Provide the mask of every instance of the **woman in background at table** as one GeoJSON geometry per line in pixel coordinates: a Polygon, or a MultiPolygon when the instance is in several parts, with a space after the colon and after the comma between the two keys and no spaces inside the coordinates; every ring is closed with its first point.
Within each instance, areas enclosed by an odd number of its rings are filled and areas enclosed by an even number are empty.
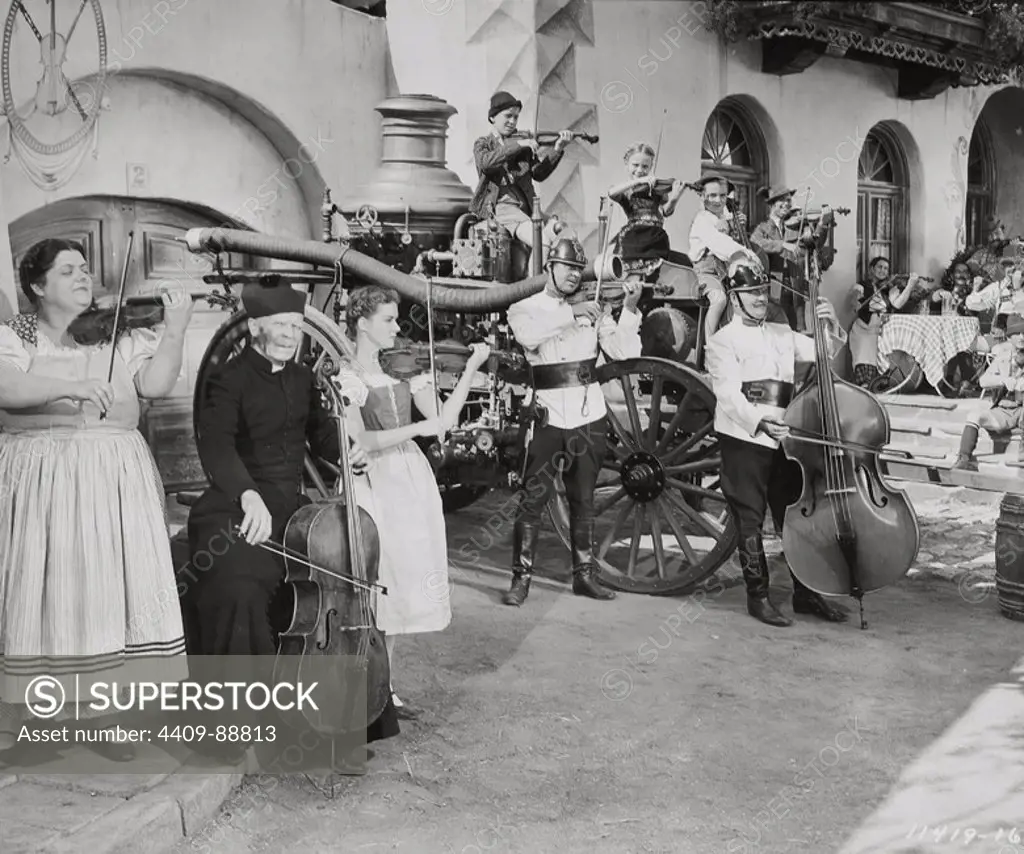
{"type": "Polygon", "coordinates": [[[860,307],[848,334],[854,374],[854,383],[862,387],[868,388],[879,376],[878,361],[878,342],[883,316],[889,312],[886,285],[889,279],[889,259],[883,256],[877,256],[869,262],[869,273],[866,281],[854,286],[853,293],[860,307]]]}

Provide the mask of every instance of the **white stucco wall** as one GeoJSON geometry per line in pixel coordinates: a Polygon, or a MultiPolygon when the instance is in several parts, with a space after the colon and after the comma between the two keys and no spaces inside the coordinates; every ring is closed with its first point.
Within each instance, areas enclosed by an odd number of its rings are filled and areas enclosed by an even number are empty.
{"type": "MultiPolygon", "coordinates": [[[[655,145],[664,115],[664,135],[657,173],[691,181],[700,176],[701,138],[709,114],[725,96],[740,96],[757,116],[769,150],[769,181],[812,190],[812,202],[851,208],[855,214],[840,218],[834,241],[839,255],[824,280],[825,294],[840,298],[856,276],[857,163],[865,134],[878,122],[890,122],[903,142],[910,168],[910,268],[934,276],[955,252],[958,220],[963,217],[968,150],[958,140],[969,142],[974,124],[992,88],[954,89],[929,101],[898,100],[896,72],[844,59],[824,58],[802,73],[782,77],[761,73],[761,46],[749,41],[725,48],[702,25],[703,4],[654,0],[593,0],[595,46],[577,40],[574,56],[577,101],[598,104],[600,143],[598,165],[583,167],[586,203],[595,221],[600,193],[623,177],[621,155],[629,143],[643,139],[655,145]]],[[[471,0],[422,3],[417,0],[389,2],[389,38],[397,83],[402,91],[428,91],[448,100],[461,111],[452,121],[449,149],[450,166],[472,187],[477,180],[470,156],[473,138],[489,131],[485,109],[494,85],[533,34],[489,38],[486,25],[466,44],[467,16],[471,0]],[[443,52],[426,47],[444,43],[443,52]]],[[[674,246],[685,250],[689,223],[700,202],[688,193],[666,226],[674,246]]],[[[999,200],[1023,197],[1024,173],[1012,166],[999,175],[999,200]]],[[[537,78],[517,80],[513,74],[509,88],[526,102],[537,78]]],[[[1009,219],[1017,212],[1000,200],[999,212],[1009,219]]],[[[573,169],[573,146],[559,170],[573,169]]],[[[526,108],[522,125],[532,124],[532,113],[526,108]]],[[[1005,138],[1004,148],[1022,138],[1005,138]]],[[[1000,162],[1011,164],[1005,151],[1000,162]]],[[[501,8],[517,8],[507,0],[501,8]]],[[[517,0],[532,7],[534,0],[517,0]]]]}
{"type": "MultiPolygon", "coordinates": [[[[88,154],[70,182],[55,192],[43,193],[27,180],[15,158],[0,167],[5,223],[41,205],[90,193],[125,195],[129,162],[148,166],[149,187],[132,193],[200,203],[270,233],[319,238],[319,199],[325,182],[338,199],[379,163],[379,118],[373,108],[387,96],[387,33],[383,21],[327,2],[296,0],[159,0],[113,0],[103,4],[108,46],[108,106],[100,121],[97,160],[88,154]]],[[[69,46],[63,73],[74,82],[85,107],[94,95],[95,25],[84,15],[69,46]]],[[[38,47],[26,29],[12,54],[15,95],[21,105],[33,97],[41,70],[38,47]]],[[[1,269],[9,269],[9,245],[5,234],[0,249],[1,269]]],[[[1,276],[0,289],[12,298],[12,277],[1,276]]],[[[60,121],[71,127],[80,119],[67,113],[60,121]]],[[[44,131],[61,139],[55,120],[44,131]]]]}
{"type": "Polygon", "coordinates": [[[3,175],[4,189],[10,202],[5,211],[9,221],[63,197],[110,194],[159,199],[165,198],[206,205],[228,216],[235,213],[256,229],[274,234],[309,237],[309,227],[303,198],[295,182],[287,179],[281,172],[282,156],[264,135],[221,102],[183,87],[151,78],[120,73],[111,81],[108,91],[113,108],[103,117],[96,157],[88,154],[66,193],[50,194],[36,187],[20,169],[7,168],[3,175]],[[128,189],[128,164],[139,164],[148,172],[148,187],[128,189]],[[284,180],[272,184],[274,192],[261,197],[256,190],[273,174],[281,174],[284,180]]]}

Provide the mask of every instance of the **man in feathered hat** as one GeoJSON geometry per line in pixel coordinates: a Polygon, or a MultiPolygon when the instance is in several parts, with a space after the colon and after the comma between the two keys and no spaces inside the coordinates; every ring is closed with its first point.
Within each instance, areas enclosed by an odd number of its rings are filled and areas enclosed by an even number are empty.
{"type": "MultiPolygon", "coordinates": [[[[720,441],[722,491],[739,532],[739,557],[747,591],[748,614],[769,625],[783,627],[792,624],[769,599],[769,574],[761,533],[767,509],[771,509],[777,530],[781,531],[786,508],[800,497],[803,479],[798,464],[788,458],[779,443],[790,431],[780,420],[794,393],[795,363],[815,361],[815,339],[792,330],[786,323],[769,321],[769,283],[763,271],[740,254],[730,262],[726,284],[734,313],[732,319],[709,340],[705,359],[717,401],[713,425],[720,441]]],[[[831,622],[846,621],[848,613],[794,578],[793,608],[796,613],[810,614],[831,622]]],[[[822,296],[815,313],[829,325],[829,355],[833,357],[847,339],[831,304],[822,296]]]]}
{"type": "MultiPolygon", "coordinates": [[[[769,272],[775,274],[790,288],[806,293],[801,267],[803,252],[795,238],[787,241],[785,223],[792,206],[792,198],[796,191],[782,186],[776,186],[771,188],[762,188],[760,194],[769,206],[769,215],[763,222],[759,223],[750,236],[750,241],[767,255],[769,272]]],[[[803,303],[792,291],[783,289],[779,302],[786,314],[792,328],[802,332],[806,327],[803,303]]]]}

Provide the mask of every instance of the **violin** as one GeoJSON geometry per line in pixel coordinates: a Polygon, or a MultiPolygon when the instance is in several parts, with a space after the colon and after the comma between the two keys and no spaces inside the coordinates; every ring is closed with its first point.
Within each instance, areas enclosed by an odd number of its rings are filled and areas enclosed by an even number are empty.
{"type": "MultiPolygon", "coordinates": [[[[815,375],[791,401],[782,419],[791,431],[781,442],[787,457],[799,464],[804,478],[801,497],[787,508],[783,528],[783,547],[794,576],[811,589],[825,595],[850,595],[858,599],[862,629],[866,628],[863,612],[863,595],[889,585],[906,575],[918,553],[920,538],[917,517],[904,491],[891,488],[881,476],[877,456],[890,441],[890,424],[885,409],[869,391],[838,378],[832,370],[827,348],[825,322],[814,313],[815,375]]],[[[809,302],[817,306],[820,294],[820,271],[815,263],[808,263],[809,302]]]]}
{"type": "Polygon", "coordinates": [[[822,209],[792,209],[784,223],[786,228],[795,230],[801,227],[801,221],[804,226],[819,224],[823,220],[830,225],[834,220],[834,215],[848,215],[853,211],[846,207],[830,208],[827,212],[822,209]]]}
{"type": "MultiPolygon", "coordinates": [[[[401,356],[413,356],[417,366],[425,367],[429,365],[430,346],[426,343],[413,343],[409,345],[380,351],[381,360],[401,356]]],[[[489,359],[494,359],[497,365],[515,370],[523,369],[526,364],[525,355],[514,351],[491,348],[489,359]]],[[[451,356],[468,358],[473,351],[469,346],[453,342],[442,342],[434,345],[433,351],[436,356],[451,356]]]]}
{"type": "MultiPolygon", "coordinates": [[[[164,321],[164,302],[160,296],[133,296],[122,299],[119,318],[117,306],[102,307],[94,300],[91,306],[71,322],[67,331],[78,345],[89,346],[113,340],[115,319],[117,319],[117,336],[132,330],[152,328],[164,321]]],[[[233,308],[237,305],[238,299],[225,293],[190,294],[191,301],[206,300],[209,305],[233,308]]]]}
{"type": "MultiPolygon", "coordinates": [[[[554,131],[531,131],[523,129],[514,131],[509,138],[516,139],[535,139],[539,144],[546,145],[550,145],[555,143],[559,137],[560,132],[554,131]]],[[[576,131],[572,131],[572,140],[581,140],[591,144],[597,144],[599,141],[599,135],[576,131]]]]}
{"type": "Polygon", "coordinates": [[[300,507],[287,522],[280,553],[285,559],[285,582],[295,587],[295,600],[291,624],[281,636],[273,674],[276,682],[320,681],[324,702],[292,711],[286,721],[298,729],[311,727],[322,735],[334,738],[363,730],[379,718],[390,699],[390,665],[383,634],[377,627],[370,593],[375,589],[386,595],[388,590],[377,584],[380,549],[379,533],[371,515],[357,504],[345,419],[345,399],[330,378],[340,369],[327,360],[317,370],[317,386],[326,398],[327,410],[337,426],[340,454],[340,494],[300,507]]]}

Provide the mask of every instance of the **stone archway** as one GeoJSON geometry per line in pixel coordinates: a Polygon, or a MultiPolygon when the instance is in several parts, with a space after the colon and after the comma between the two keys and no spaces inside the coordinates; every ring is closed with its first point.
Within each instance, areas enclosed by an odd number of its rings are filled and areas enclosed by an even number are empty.
{"type": "Polygon", "coordinates": [[[989,97],[979,115],[975,133],[981,125],[990,145],[991,168],[993,180],[991,204],[993,214],[1005,223],[1008,238],[1024,234],[1024,89],[1017,86],[1009,86],[994,93],[989,97]]]}

